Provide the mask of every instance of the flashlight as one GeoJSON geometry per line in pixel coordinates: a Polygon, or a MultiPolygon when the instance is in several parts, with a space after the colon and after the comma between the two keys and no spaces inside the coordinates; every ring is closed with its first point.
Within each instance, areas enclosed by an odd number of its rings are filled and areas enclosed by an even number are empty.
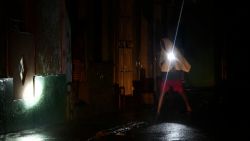
{"type": "Polygon", "coordinates": [[[171,62],[176,60],[176,58],[173,52],[173,51],[169,52],[167,54],[167,59],[171,62]]]}

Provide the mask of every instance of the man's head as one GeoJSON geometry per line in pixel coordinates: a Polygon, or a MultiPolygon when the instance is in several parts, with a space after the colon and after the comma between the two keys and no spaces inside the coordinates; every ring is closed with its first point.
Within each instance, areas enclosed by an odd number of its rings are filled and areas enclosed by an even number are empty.
{"type": "Polygon", "coordinates": [[[168,49],[172,48],[173,44],[171,40],[168,38],[164,38],[160,40],[162,41],[160,43],[162,48],[167,49],[168,49]]]}

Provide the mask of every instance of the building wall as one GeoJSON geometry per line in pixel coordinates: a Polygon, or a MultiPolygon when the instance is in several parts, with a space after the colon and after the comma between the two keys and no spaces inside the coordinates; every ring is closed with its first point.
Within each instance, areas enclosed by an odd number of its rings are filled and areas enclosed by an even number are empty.
{"type": "Polygon", "coordinates": [[[218,60],[215,59],[215,47],[216,49],[215,41],[215,37],[214,35],[215,31],[213,30],[214,24],[213,13],[209,10],[213,8],[211,2],[207,1],[203,1],[205,2],[196,3],[196,5],[186,5],[185,9],[183,16],[183,32],[182,37],[183,45],[183,49],[185,49],[185,54],[191,65],[192,66],[190,71],[187,75],[186,78],[188,85],[195,87],[211,87],[215,85],[215,75],[216,71],[215,67],[218,60]]]}
{"type": "MultiPolygon", "coordinates": [[[[71,81],[71,62],[70,39],[70,27],[64,3],[64,1],[56,0],[57,1],[43,0],[34,1],[30,0],[14,0],[6,2],[5,9],[3,9],[1,4],[0,17],[0,46],[1,56],[0,75],[12,79],[11,91],[2,92],[4,88],[1,87],[1,93],[5,96],[10,96],[8,101],[4,101],[6,105],[4,112],[5,114],[0,117],[5,122],[1,122],[0,131],[9,132],[28,128],[32,128],[38,125],[48,124],[64,120],[65,116],[66,105],[65,101],[66,95],[66,82],[71,81]],[[39,105],[29,109],[26,108],[27,101],[31,102],[35,101],[31,98],[37,97],[36,81],[33,79],[38,75],[42,75],[43,81],[43,85],[44,91],[40,94],[44,96],[39,105]],[[22,65],[19,63],[22,58],[24,66],[23,81],[20,77],[20,72],[22,65]],[[46,116],[52,113],[56,113],[51,116],[46,116]]],[[[1,97],[1,101],[6,98],[1,97]]]]}
{"type": "Polygon", "coordinates": [[[36,91],[36,94],[40,93],[37,99],[19,99],[13,100],[14,95],[13,90],[14,90],[13,83],[13,78],[4,78],[0,79],[0,88],[1,86],[0,95],[0,106],[1,104],[0,111],[1,111],[0,118],[0,134],[3,133],[13,132],[43,126],[62,122],[66,120],[66,105],[67,107],[66,100],[66,79],[65,75],[48,75],[44,76],[35,76],[35,84],[39,86],[41,91],[36,91]]]}
{"type": "Polygon", "coordinates": [[[6,62],[6,54],[5,56],[6,52],[6,31],[5,33],[6,26],[5,17],[6,19],[4,12],[5,14],[4,6],[5,8],[5,4],[2,2],[0,2],[0,78],[5,76],[6,74],[6,66],[5,68],[6,62]]]}
{"type": "Polygon", "coordinates": [[[19,99],[24,97],[24,95],[33,95],[31,94],[27,94],[26,90],[29,85],[32,84],[33,78],[35,74],[34,67],[35,69],[35,61],[34,63],[35,54],[33,38],[32,34],[28,33],[16,32],[9,31],[11,32],[8,32],[8,63],[9,77],[13,78],[14,99],[19,99]],[[22,73],[21,68],[22,66],[24,70],[22,73]],[[20,77],[21,73],[23,76],[23,78],[20,77]],[[20,61],[21,61],[22,59],[23,65],[22,65],[20,61]]]}
{"type": "Polygon", "coordinates": [[[14,0],[7,3],[6,4],[7,9],[2,10],[1,14],[3,18],[1,25],[1,38],[0,42],[1,48],[1,61],[0,72],[5,76],[12,77],[14,80],[14,91],[15,99],[22,98],[27,85],[32,81],[33,74],[57,74],[62,73],[67,74],[67,81],[71,81],[71,64],[70,31],[70,27],[66,8],[64,1],[56,0],[58,1],[41,0],[37,1],[25,0],[17,1],[19,0],[14,0]],[[24,65],[24,79],[20,81],[20,61],[23,57],[24,65]],[[4,27],[6,23],[6,29],[4,27]]]}
{"type": "Polygon", "coordinates": [[[72,39],[71,45],[72,49],[72,55],[73,67],[72,65],[73,77],[72,81],[73,86],[73,90],[76,95],[77,99],[77,103],[85,103],[86,107],[82,108],[82,113],[79,113],[83,116],[90,116],[85,114],[87,108],[92,110],[89,114],[95,114],[112,111],[114,107],[113,90],[112,92],[113,82],[113,57],[112,59],[113,52],[112,47],[113,49],[113,26],[112,26],[115,14],[111,12],[113,8],[113,0],[105,1],[107,0],[95,0],[91,1],[85,0],[78,0],[76,1],[68,1],[68,7],[71,18],[70,16],[72,39]]]}
{"type": "Polygon", "coordinates": [[[61,48],[61,44],[60,39],[61,41],[61,34],[60,36],[61,31],[60,27],[61,23],[60,18],[60,0],[40,0],[36,2],[36,24],[37,22],[36,29],[35,37],[36,43],[36,73],[39,74],[50,74],[61,73],[61,48]]]}

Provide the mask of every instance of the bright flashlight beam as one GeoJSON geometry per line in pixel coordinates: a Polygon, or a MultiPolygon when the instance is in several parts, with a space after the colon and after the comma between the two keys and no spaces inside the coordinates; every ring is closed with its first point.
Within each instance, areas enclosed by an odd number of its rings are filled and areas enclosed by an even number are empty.
{"type": "Polygon", "coordinates": [[[170,62],[176,60],[176,58],[173,52],[172,51],[168,53],[167,54],[167,58],[170,62]]]}
{"type": "Polygon", "coordinates": [[[33,81],[28,82],[23,92],[23,98],[25,102],[25,104],[24,102],[26,108],[29,109],[36,105],[40,100],[42,96],[43,88],[43,83],[42,81],[38,81],[40,80],[38,79],[33,80],[35,81],[35,87],[33,87],[33,81]]]}
{"type": "MultiPolygon", "coordinates": [[[[157,115],[161,114],[160,113],[161,108],[164,94],[164,90],[166,83],[168,75],[168,73],[170,69],[170,67],[168,67],[168,72],[167,70],[166,76],[164,80],[164,84],[163,82],[161,93],[159,99],[157,110],[157,115]]],[[[178,32],[180,21],[183,9],[184,4],[184,0],[182,2],[182,3],[179,16],[176,29],[174,40],[173,45],[171,52],[173,54],[175,46],[175,44],[178,32]]],[[[169,66],[171,66],[171,62],[173,61],[170,61],[169,66]]]]}

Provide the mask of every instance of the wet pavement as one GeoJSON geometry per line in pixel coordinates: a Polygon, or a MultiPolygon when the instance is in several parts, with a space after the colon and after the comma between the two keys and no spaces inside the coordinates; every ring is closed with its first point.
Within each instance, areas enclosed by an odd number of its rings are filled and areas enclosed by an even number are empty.
{"type": "Polygon", "coordinates": [[[101,119],[104,121],[99,121],[95,122],[94,121],[84,122],[84,121],[76,123],[77,122],[71,122],[62,124],[54,125],[28,130],[26,130],[14,133],[9,133],[0,137],[1,140],[12,141],[40,141],[59,140],[57,141],[66,140],[86,140],[90,141],[95,140],[157,140],[161,141],[184,140],[192,140],[196,141],[203,140],[208,140],[208,136],[203,132],[197,128],[190,126],[185,121],[185,123],[170,121],[152,121],[146,120],[130,119],[130,121],[116,121],[111,123],[111,120],[105,121],[106,119],[101,119]]]}
{"type": "MultiPolygon", "coordinates": [[[[193,97],[193,112],[188,114],[183,111],[170,110],[168,105],[164,105],[165,109],[164,108],[160,116],[156,117],[155,111],[152,106],[147,107],[133,108],[118,112],[108,113],[87,118],[80,118],[70,121],[28,130],[25,130],[13,133],[8,133],[4,135],[0,135],[0,141],[51,141],[49,140],[58,141],[88,141],[101,140],[108,141],[106,140],[125,141],[205,141],[238,140],[245,140],[248,136],[249,120],[243,115],[239,115],[245,112],[236,112],[232,113],[224,109],[227,105],[216,103],[216,100],[211,100],[210,102],[199,99],[199,102],[195,102],[193,97]]],[[[210,99],[206,97],[205,99],[210,99]]]]}
{"type": "Polygon", "coordinates": [[[212,139],[208,132],[193,122],[190,116],[184,113],[171,113],[171,116],[166,113],[160,117],[156,118],[154,112],[150,109],[146,109],[142,111],[130,111],[119,113],[107,114],[86,120],[77,120],[59,124],[41,127],[39,128],[21,131],[0,136],[0,140],[13,141],[51,141],[49,140],[58,141],[79,141],[84,140],[88,141],[101,140],[106,140],[141,141],[149,141],[153,140],[160,141],[186,140],[195,141],[207,141],[212,139]]]}

